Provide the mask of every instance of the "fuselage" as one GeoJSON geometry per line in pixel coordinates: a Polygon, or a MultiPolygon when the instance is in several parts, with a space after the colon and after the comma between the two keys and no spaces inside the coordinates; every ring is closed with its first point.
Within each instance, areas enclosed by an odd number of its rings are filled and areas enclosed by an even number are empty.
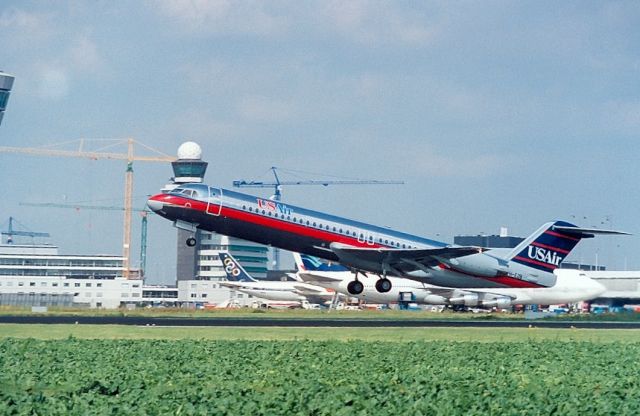
{"type": "MultiPolygon", "coordinates": [[[[450,246],[445,243],[385,228],[229,190],[211,187],[203,184],[188,184],[180,187],[169,193],[155,195],[149,199],[148,206],[156,213],[175,222],[194,224],[198,228],[263,244],[311,255],[335,262],[340,260],[330,248],[331,243],[339,243],[355,247],[394,249],[435,249],[450,246]]],[[[468,265],[479,265],[477,273],[467,266],[465,271],[455,269],[449,264],[439,264],[408,271],[402,276],[422,282],[446,287],[485,288],[514,287],[531,288],[552,285],[555,280],[553,273],[535,272],[531,274],[515,263],[506,273],[495,273],[500,267],[500,261],[488,251],[455,259],[455,264],[468,265]]]]}
{"type": "Polygon", "coordinates": [[[356,295],[349,294],[347,284],[354,279],[351,272],[320,272],[314,271],[306,273],[305,281],[320,286],[372,303],[394,303],[407,298],[407,294],[413,295],[410,298],[417,303],[430,304],[447,304],[452,296],[461,296],[465,293],[477,293],[479,297],[489,299],[501,296],[512,300],[511,305],[527,305],[534,304],[539,305],[562,304],[591,300],[595,298],[606,290],[604,286],[594,280],[589,278],[579,271],[567,269],[558,269],[555,273],[557,277],[556,284],[552,287],[528,288],[501,288],[485,289],[459,288],[451,291],[450,296],[444,296],[443,288],[405,278],[389,277],[392,282],[392,288],[389,292],[383,293],[378,292],[375,287],[375,279],[367,278],[360,279],[364,286],[363,293],[356,295]],[[318,280],[312,280],[313,275],[318,276],[318,280]]]}
{"type": "Polygon", "coordinates": [[[314,300],[319,298],[325,301],[330,299],[333,293],[326,290],[326,288],[299,282],[269,281],[243,282],[237,282],[225,281],[219,283],[223,286],[229,287],[252,296],[268,300],[283,301],[295,301],[314,300]],[[307,299],[312,296],[314,299],[307,299]]]}

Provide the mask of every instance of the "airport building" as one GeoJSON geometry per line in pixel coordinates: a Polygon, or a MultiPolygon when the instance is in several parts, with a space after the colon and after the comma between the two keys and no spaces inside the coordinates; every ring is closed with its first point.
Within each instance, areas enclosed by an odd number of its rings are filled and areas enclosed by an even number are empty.
{"type": "Polygon", "coordinates": [[[123,258],[119,256],[97,255],[59,255],[57,246],[45,244],[36,245],[2,244],[0,248],[0,305],[63,306],[83,306],[95,308],[116,308],[127,302],[136,302],[142,297],[142,279],[123,279],[123,258]]]}
{"type": "Polygon", "coordinates": [[[129,306],[202,306],[208,304],[217,304],[232,303],[238,306],[249,306],[254,299],[250,296],[222,287],[214,281],[206,280],[184,280],[179,282],[178,287],[148,286],[139,278],[131,279],[124,279],[123,258],[119,256],[97,255],[59,255],[57,246],[46,244],[0,244],[0,305],[17,306],[77,307],[114,309],[129,306]]]}
{"type": "Polygon", "coordinates": [[[14,77],[1,71],[0,72],[0,125],[2,121],[5,111],[7,107],[10,94],[14,81],[14,77]]]}

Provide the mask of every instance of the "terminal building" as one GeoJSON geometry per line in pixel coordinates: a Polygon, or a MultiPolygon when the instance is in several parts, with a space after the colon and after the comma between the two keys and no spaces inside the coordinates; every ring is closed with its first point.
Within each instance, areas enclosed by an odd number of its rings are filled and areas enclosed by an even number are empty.
{"type": "Polygon", "coordinates": [[[96,255],[59,255],[57,246],[46,244],[0,244],[0,305],[27,306],[82,306],[94,308],[116,308],[128,302],[138,302],[142,296],[142,279],[123,279],[124,263],[122,256],[96,255]]]}
{"type": "Polygon", "coordinates": [[[2,122],[3,117],[7,106],[10,94],[14,81],[14,77],[4,72],[0,71],[0,125],[2,122]]]}

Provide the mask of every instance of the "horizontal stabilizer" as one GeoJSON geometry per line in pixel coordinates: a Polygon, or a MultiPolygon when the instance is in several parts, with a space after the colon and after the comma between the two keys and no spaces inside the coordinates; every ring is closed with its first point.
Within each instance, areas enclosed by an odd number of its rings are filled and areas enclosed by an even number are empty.
{"type": "Polygon", "coordinates": [[[562,226],[554,225],[552,228],[553,230],[560,231],[571,234],[577,234],[583,236],[583,239],[585,236],[602,235],[631,235],[630,233],[622,231],[613,230],[609,230],[594,228],[588,228],[568,226],[562,226]]]}
{"type": "Polygon", "coordinates": [[[325,290],[321,288],[314,288],[307,285],[308,286],[300,285],[293,285],[294,289],[304,295],[316,295],[325,292],[325,290]]]}
{"type": "Polygon", "coordinates": [[[321,274],[309,273],[299,272],[298,275],[304,282],[321,282],[332,283],[341,281],[343,278],[326,276],[326,274],[320,275],[321,274]]]}

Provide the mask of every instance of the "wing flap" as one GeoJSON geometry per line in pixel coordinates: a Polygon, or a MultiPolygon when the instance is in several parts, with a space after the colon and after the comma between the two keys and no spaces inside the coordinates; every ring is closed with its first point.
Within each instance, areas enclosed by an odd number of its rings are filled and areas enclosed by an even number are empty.
{"type": "Polygon", "coordinates": [[[413,270],[425,267],[431,267],[440,263],[445,260],[479,253],[482,249],[477,247],[460,247],[452,246],[440,248],[426,249],[405,249],[383,248],[367,248],[357,247],[333,242],[330,246],[331,250],[338,256],[340,262],[351,267],[377,272],[384,270],[392,271],[407,270],[413,270]]]}

